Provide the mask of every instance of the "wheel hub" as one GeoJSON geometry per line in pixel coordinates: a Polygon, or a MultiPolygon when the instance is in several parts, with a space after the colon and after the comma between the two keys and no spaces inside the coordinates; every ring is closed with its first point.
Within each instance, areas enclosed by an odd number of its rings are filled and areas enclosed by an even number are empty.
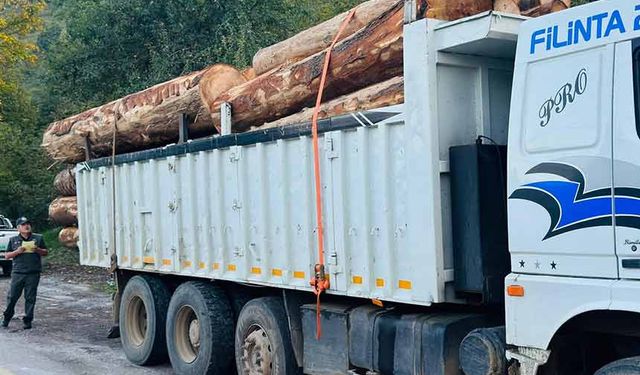
{"type": "Polygon", "coordinates": [[[199,347],[200,345],[200,331],[199,320],[195,319],[194,318],[189,325],[189,339],[191,344],[195,347],[199,347]]]}
{"type": "Polygon", "coordinates": [[[269,339],[264,329],[258,326],[255,326],[251,328],[250,332],[245,339],[243,345],[243,350],[242,361],[244,365],[244,375],[256,375],[258,374],[269,375],[272,373],[273,362],[272,347],[269,339]]]}
{"type": "Polygon", "coordinates": [[[176,346],[177,352],[182,360],[187,363],[193,363],[197,358],[199,353],[200,343],[200,326],[198,318],[194,310],[191,306],[186,305],[181,307],[177,313],[174,338],[176,346]]]}
{"type": "Polygon", "coordinates": [[[143,345],[147,334],[147,311],[143,301],[140,297],[136,296],[131,299],[131,300],[127,307],[126,313],[127,321],[130,327],[129,334],[129,338],[132,344],[137,347],[143,345]]]}

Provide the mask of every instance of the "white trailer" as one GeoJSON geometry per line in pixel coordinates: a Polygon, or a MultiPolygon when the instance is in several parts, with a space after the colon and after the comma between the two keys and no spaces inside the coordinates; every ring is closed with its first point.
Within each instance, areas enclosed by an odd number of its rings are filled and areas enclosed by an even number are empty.
{"type": "Polygon", "coordinates": [[[614,0],[573,9],[533,20],[491,12],[453,22],[408,18],[404,30],[405,104],[321,121],[320,129],[325,248],[330,286],[320,305],[323,336],[316,341],[315,297],[309,284],[317,259],[312,154],[310,124],[202,139],[156,149],[83,162],[77,168],[81,263],[115,268],[120,291],[115,303],[125,355],[136,364],[151,364],[169,358],[176,373],[308,374],[495,374],[506,373],[590,374],[605,365],[599,374],[626,374],[624,367],[639,371],[640,346],[637,290],[640,200],[638,108],[640,85],[640,17],[640,8],[632,1],[614,0]]]}

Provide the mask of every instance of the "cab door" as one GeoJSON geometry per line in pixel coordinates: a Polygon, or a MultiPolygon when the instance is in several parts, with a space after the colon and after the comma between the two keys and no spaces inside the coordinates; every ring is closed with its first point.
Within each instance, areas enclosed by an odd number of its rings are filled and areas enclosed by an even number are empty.
{"type": "Polygon", "coordinates": [[[618,264],[615,252],[612,201],[612,108],[614,45],[605,46],[528,61],[519,61],[516,67],[509,139],[509,239],[512,272],[564,276],[611,278],[618,278],[618,264]]]}
{"type": "Polygon", "coordinates": [[[613,114],[613,163],[615,192],[614,201],[615,248],[619,259],[619,270],[620,278],[629,279],[635,279],[640,278],[640,104],[640,40],[617,43],[615,49],[615,64],[613,114]]]}

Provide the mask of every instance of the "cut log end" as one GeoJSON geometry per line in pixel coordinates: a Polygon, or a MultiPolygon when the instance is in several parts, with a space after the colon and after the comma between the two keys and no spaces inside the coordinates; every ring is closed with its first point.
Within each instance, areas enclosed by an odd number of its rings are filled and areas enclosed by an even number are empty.
{"type": "Polygon", "coordinates": [[[61,244],[65,247],[71,249],[77,249],[79,242],[79,229],[76,227],[65,227],[59,232],[58,239],[61,244]]]}
{"type": "Polygon", "coordinates": [[[56,176],[54,180],[54,186],[58,193],[63,196],[76,196],[75,168],[66,168],[59,172],[56,176]]]}
{"type": "Polygon", "coordinates": [[[74,195],[73,197],[61,197],[56,199],[50,204],[49,209],[49,216],[52,221],[57,224],[63,226],[69,226],[78,225],[78,219],[77,221],[78,214],[77,199],[74,195]]]}

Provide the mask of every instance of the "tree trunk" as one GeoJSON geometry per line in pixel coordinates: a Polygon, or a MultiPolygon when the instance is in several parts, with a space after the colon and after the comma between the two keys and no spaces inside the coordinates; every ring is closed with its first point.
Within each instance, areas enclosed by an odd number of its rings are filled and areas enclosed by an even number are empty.
{"type": "Polygon", "coordinates": [[[563,10],[569,8],[571,4],[571,0],[494,0],[494,10],[514,14],[519,14],[534,17],[563,10]]]}
{"type": "MultiPolygon", "coordinates": [[[[42,145],[53,159],[73,163],[85,160],[85,137],[88,139],[93,157],[108,156],[112,151],[113,133],[117,124],[116,152],[120,153],[156,147],[177,141],[179,132],[179,115],[184,112],[190,119],[190,130],[194,136],[210,135],[215,133],[208,111],[202,104],[198,86],[206,71],[200,71],[160,84],[74,116],[51,124],[45,132],[42,145]]],[[[231,67],[225,66],[226,71],[237,71],[231,67]]]]}
{"type": "Polygon", "coordinates": [[[59,233],[58,238],[59,242],[64,246],[71,249],[77,249],[78,245],[79,237],[79,232],[78,228],[74,227],[67,227],[62,229],[59,233]]]}
{"type": "MultiPolygon", "coordinates": [[[[209,107],[216,127],[220,126],[219,107],[222,102],[230,102],[233,109],[233,131],[239,132],[294,113],[313,104],[318,92],[325,54],[323,51],[293,65],[279,68],[256,78],[223,94],[209,107]]],[[[365,28],[339,43],[333,52],[323,100],[326,101],[402,74],[403,62],[403,41],[402,34],[403,16],[402,3],[398,3],[393,9],[371,23],[365,28]]]]}
{"type": "Polygon", "coordinates": [[[66,168],[59,172],[56,176],[54,180],[54,186],[58,193],[63,196],[76,196],[75,168],[66,168]]]}
{"type": "Polygon", "coordinates": [[[493,9],[493,0],[428,0],[427,4],[425,17],[446,20],[455,20],[487,11],[493,9]]]}
{"type": "Polygon", "coordinates": [[[70,197],[61,197],[57,198],[50,204],[49,209],[49,216],[52,221],[57,224],[63,226],[68,226],[77,225],[77,198],[74,196],[70,197]]]}
{"type": "MultiPolygon", "coordinates": [[[[344,12],[336,17],[305,30],[288,39],[258,51],[253,58],[253,65],[256,75],[260,75],[280,66],[294,63],[329,47],[348,12],[344,12]]],[[[355,7],[356,12],[344,31],[341,35],[341,41],[366,26],[392,9],[402,1],[394,0],[371,0],[355,7]]]]}
{"type": "MultiPolygon", "coordinates": [[[[248,81],[244,74],[249,76],[253,75],[253,69],[248,69],[242,72],[241,72],[230,66],[222,64],[218,64],[206,70],[199,85],[199,94],[204,109],[209,107],[203,103],[211,103],[217,98],[225,92],[248,81]]],[[[212,129],[212,124],[208,124],[207,127],[212,129]]],[[[207,118],[210,110],[206,109],[207,118]]],[[[216,114],[219,118],[220,113],[216,114]]]]}
{"type": "MultiPolygon", "coordinates": [[[[319,115],[319,119],[342,115],[359,111],[363,111],[403,103],[404,101],[403,77],[396,77],[389,80],[366,88],[350,94],[339,97],[323,104],[320,109],[319,115]]],[[[314,108],[306,108],[303,111],[261,126],[257,129],[264,129],[304,123],[312,121],[314,108]]]]}

